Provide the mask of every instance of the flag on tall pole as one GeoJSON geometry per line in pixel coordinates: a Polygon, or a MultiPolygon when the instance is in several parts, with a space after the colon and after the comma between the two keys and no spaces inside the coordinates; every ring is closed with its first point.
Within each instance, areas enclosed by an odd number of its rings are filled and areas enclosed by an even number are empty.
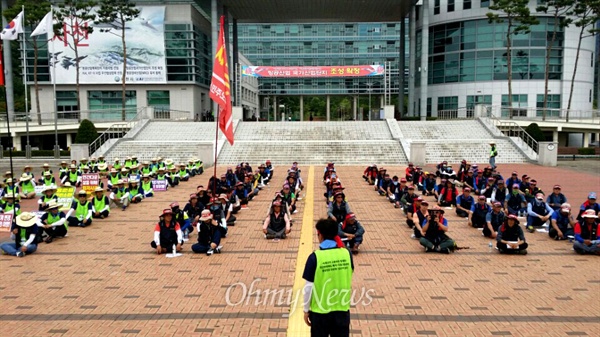
{"type": "Polygon", "coordinates": [[[52,31],[53,23],[53,14],[52,9],[51,11],[47,13],[44,17],[39,23],[30,36],[32,37],[40,35],[47,34],[52,31]]]}
{"type": "Polygon", "coordinates": [[[213,66],[213,70],[210,88],[210,98],[218,104],[219,108],[218,117],[219,127],[231,145],[234,143],[233,126],[232,107],[231,103],[229,74],[225,40],[224,35],[224,16],[220,16],[220,28],[216,53],[213,66]]]}
{"type": "Polygon", "coordinates": [[[8,23],[0,33],[0,39],[5,40],[15,40],[18,38],[18,34],[23,33],[22,18],[24,14],[22,10],[13,20],[8,23]]]}

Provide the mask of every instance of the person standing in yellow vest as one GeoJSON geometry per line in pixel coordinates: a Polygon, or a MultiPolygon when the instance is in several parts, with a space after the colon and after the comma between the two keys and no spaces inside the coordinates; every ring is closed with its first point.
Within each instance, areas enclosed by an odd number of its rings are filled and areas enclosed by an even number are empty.
{"type": "Polygon", "coordinates": [[[306,284],[304,288],[304,319],[306,324],[311,327],[311,336],[349,336],[350,322],[350,312],[352,276],[354,267],[351,254],[344,246],[340,248],[335,240],[338,229],[337,223],[330,219],[322,219],[316,222],[316,227],[320,243],[319,248],[308,257],[303,274],[306,284]]]}
{"type": "Polygon", "coordinates": [[[495,159],[498,154],[498,153],[495,142],[490,142],[489,146],[490,145],[491,146],[490,151],[490,156],[489,163],[493,171],[494,170],[496,169],[495,160],[495,159]]]}

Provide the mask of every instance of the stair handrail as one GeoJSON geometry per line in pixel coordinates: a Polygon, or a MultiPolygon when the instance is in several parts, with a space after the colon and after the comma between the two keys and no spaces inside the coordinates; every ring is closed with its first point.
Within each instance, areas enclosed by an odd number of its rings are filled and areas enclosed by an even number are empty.
{"type": "Polygon", "coordinates": [[[142,107],[137,109],[136,115],[127,121],[112,124],[112,125],[96,138],[93,142],[89,144],[89,154],[91,155],[97,151],[107,140],[117,138],[121,138],[130,130],[141,120],[141,116],[146,114],[146,108],[142,107]]]}
{"type": "Polygon", "coordinates": [[[493,114],[489,108],[487,116],[491,123],[497,128],[504,134],[506,135],[506,131],[508,131],[508,136],[515,136],[519,138],[531,149],[537,154],[539,154],[539,148],[538,142],[530,135],[517,123],[513,121],[503,120],[500,119],[493,114]]]}

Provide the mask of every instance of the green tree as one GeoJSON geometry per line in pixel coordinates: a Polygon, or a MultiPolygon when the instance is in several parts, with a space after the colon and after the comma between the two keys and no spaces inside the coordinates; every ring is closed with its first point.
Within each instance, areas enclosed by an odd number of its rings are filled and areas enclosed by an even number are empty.
{"type": "Polygon", "coordinates": [[[594,35],[598,33],[598,30],[595,25],[600,19],[600,0],[577,0],[572,13],[576,16],[574,23],[576,27],[580,28],[579,36],[574,68],[571,80],[571,84],[567,108],[566,119],[567,123],[569,120],[569,113],[571,108],[575,79],[578,67],[579,56],[580,56],[581,43],[584,38],[590,35],[594,35]]]}
{"type": "Polygon", "coordinates": [[[103,28],[99,31],[113,34],[121,39],[122,47],[122,74],[121,78],[122,90],[122,120],[126,121],[126,87],[127,65],[126,24],[139,16],[140,10],[135,7],[135,4],[127,0],[102,0],[100,7],[97,12],[97,17],[96,24],[109,24],[115,28],[103,28]]]}
{"type": "Polygon", "coordinates": [[[64,41],[75,54],[74,60],[76,72],[76,93],[77,105],[81,111],[80,88],[80,61],[83,59],[79,57],[79,44],[85,40],[93,31],[93,27],[89,24],[95,20],[95,14],[91,14],[96,2],[92,0],[65,0],[54,11],[56,22],[54,26],[54,35],[64,37],[64,41]]]}
{"type": "Polygon", "coordinates": [[[571,24],[572,20],[569,16],[573,7],[575,4],[575,0],[547,0],[535,9],[539,12],[548,13],[552,14],[553,26],[550,39],[547,39],[545,67],[545,84],[542,121],[545,121],[547,112],[548,95],[550,60],[551,51],[557,37],[558,30],[566,28],[571,24]]]}
{"type": "Polygon", "coordinates": [[[490,23],[506,23],[506,47],[507,69],[508,94],[509,114],[511,119],[513,118],[512,107],[512,35],[525,34],[530,33],[530,26],[538,23],[538,21],[533,15],[532,17],[528,5],[530,0],[496,0],[489,8],[495,12],[489,12],[486,14],[490,23]]]}
{"type": "MultiPolygon", "coordinates": [[[[3,14],[8,17],[14,17],[22,10],[23,6],[25,11],[24,21],[24,25],[33,31],[48,12],[50,11],[51,5],[50,1],[46,0],[31,1],[29,0],[17,0],[13,6],[5,10],[3,14]]],[[[25,40],[26,45],[33,50],[34,61],[33,70],[34,89],[36,98],[35,102],[36,106],[38,124],[41,125],[42,121],[41,109],[39,96],[38,73],[38,68],[39,48],[47,44],[47,40],[38,40],[38,36],[30,37],[25,32],[22,36],[25,40]]],[[[28,112],[29,108],[25,107],[25,112],[28,112]]],[[[25,62],[23,59],[21,62],[25,62]]]]}
{"type": "Polygon", "coordinates": [[[84,118],[81,122],[76,135],[75,142],[77,144],[89,144],[93,142],[99,136],[94,124],[90,121],[84,118]]]}
{"type": "Polygon", "coordinates": [[[532,123],[526,127],[525,131],[534,139],[539,142],[541,141],[545,141],[545,136],[543,132],[537,123],[532,123]]]}

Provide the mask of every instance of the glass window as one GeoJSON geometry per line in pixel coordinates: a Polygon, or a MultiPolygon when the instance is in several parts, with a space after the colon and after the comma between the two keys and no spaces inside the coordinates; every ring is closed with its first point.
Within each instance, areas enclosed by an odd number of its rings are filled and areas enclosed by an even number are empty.
{"type": "Polygon", "coordinates": [[[432,115],[432,99],[433,98],[429,97],[427,99],[427,117],[431,117],[432,115]]]}
{"type": "Polygon", "coordinates": [[[458,108],[458,96],[449,96],[445,97],[438,97],[438,104],[437,109],[439,114],[440,111],[451,110],[457,110],[458,108]]]}
{"type": "Polygon", "coordinates": [[[168,110],[170,109],[170,93],[168,90],[164,91],[152,91],[148,90],[147,93],[147,106],[153,106],[155,109],[168,110]]]}
{"type": "Polygon", "coordinates": [[[471,9],[472,4],[471,0],[464,0],[463,3],[463,10],[466,10],[471,9]]]}
{"type": "Polygon", "coordinates": [[[480,5],[481,8],[485,8],[489,7],[490,3],[490,1],[488,0],[481,0],[480,5]]]}
{"type": "MultiPolygon", "coordinates": [[[[558,117],[560,116],[561,100],[561,95],[557,94],[548,94],[547,97],[547,105],[546,116],[551,116],[558,117]]],[[[536,114],[538,117],[543,116],[544,100],[544,94],[538,94],[536,98],[536,108],[537,106],[536,114]]]]}
{"type": "MultiPolygon", "coordinates": [[[[91,120],[120,120],[122,112],[122,91],[88,91],[88,101],[91,120]]],[[[126,119],[132,118],[136,115],[137,107],[136,91],[126,91],[126,119]]]]}
{"type": "Polygon", "coordinates": [[[77,119],[78,115],[69,113],[73,111],[80,111],[79,107],[77,103],[77,95],[76,91],[56,91],[56,96],[57,112],[66,112],[57,114],[59,119],[77,119]]]}
{"type": "Polygon", "coordinates": [[[455,0],[448,0],[447,11],[448,12],[453,12],[455,9],[455,0]]]}
{"type": "Polygon", "coordinates": [[[527,110],[528,104],[527,99],[527,95],[519,94],[513,94],[512,97],[512,109],[508,108],[511,107],[508,101],[509,99],[508,95],[502,95],[501,102],[502,100],[502,116],[507,118],[512,111],[512,116],[521,117],[527,117],[527,110]]]}
{"type": "Polygon", "coordinates": [[[434,3],[434,15],[436,15],[440,14],[440,0],[435,0],[434,3]]]}

